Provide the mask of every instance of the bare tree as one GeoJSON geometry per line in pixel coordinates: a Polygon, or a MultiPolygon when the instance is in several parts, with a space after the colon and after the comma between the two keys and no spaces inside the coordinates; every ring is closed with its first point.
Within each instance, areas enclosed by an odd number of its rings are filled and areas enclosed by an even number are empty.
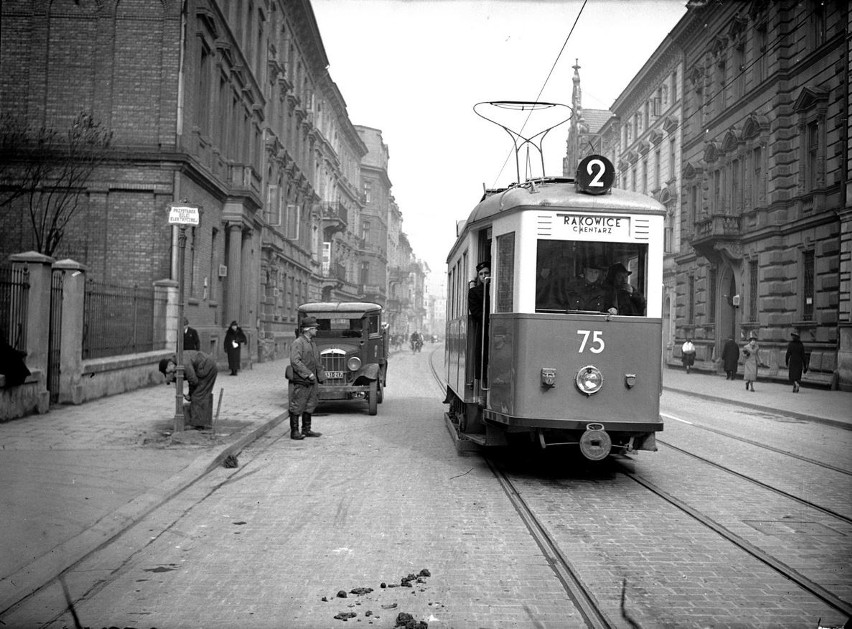
{"type": "Polygon", "coordinates": [[[56,251],[65,233],[66,228],[80,207],[80,200],[95,169],[107,158],[112,140],[112,133],[108,131],[88,112],[80,112],[68,128],[60,131],[46,126],[35,128],[11,115],[0,116],[0,207],[8,206],[22,198],[28,211],[34,249],[50,257],[56,251]]]}

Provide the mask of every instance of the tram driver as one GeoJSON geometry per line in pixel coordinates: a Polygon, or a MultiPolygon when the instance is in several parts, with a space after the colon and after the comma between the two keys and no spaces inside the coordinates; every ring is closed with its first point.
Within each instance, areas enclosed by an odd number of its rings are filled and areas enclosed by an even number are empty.
{"type": "Polygon", "coordinates": [[[584,267],[583,275],[574,279],[569,286],[569,296],[568,309],[576,310],[602,312],[606,311],[605,302],[605,290],[602,281],[605,269],[593,263],[589,263],[584,267]]]}

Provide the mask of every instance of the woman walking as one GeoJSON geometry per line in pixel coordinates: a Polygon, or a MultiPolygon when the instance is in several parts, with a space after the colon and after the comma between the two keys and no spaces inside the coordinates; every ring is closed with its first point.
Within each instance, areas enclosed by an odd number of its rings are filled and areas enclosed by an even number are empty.
{"type": "Polygon", "coordinates": [[[232,321],[225,335],[224,344],[225,351],[228,357],[228,365],[232,376],[236,376],[240,366],[241,344],[246,344],[247,340],[245,335],[242,330],[238,325],[236,321],[232,321]]]}
{"type": "Polygon", "coordinates": [[[743,364],[744,366],[744,375],[746,390],[750,390],[754,393],[754,387],[753,385],[757,378],[758,366],[758,346],[756,337],[751,336],[748,344],[744,347],[742,351],[744,358],[743,364]]]}
{"type": "Polygon", "coordinates": [[[805,362],[805,349],[799,334],[795,332],[791,334],[792,338],[788,345],[785,359],[785,363],[788,367],[788,377],[789,381],[792,385],[794,394],[799,392],[803,371],[806,372],[807,368],[805,362]]]}
{"type": "Polygon", "coordinates": [[[687,337],[681,348],[683,365],[687,374],[689,374],[694,364],[696,354],[696,350],[694,345],[689,337],[687,337]]]}

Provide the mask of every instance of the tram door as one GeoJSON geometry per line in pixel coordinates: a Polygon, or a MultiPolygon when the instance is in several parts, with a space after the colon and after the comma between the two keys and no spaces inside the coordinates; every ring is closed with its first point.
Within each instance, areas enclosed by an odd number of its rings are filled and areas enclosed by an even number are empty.
{"type": "Polygon", "coordinates": [[[478,260],[475,268],[476,278],[470,282],[468,294],[469,320],[467,347],[468,382],[472,383],[474,397],[481,398],[487,389],[489,333],[491,278],[491,228],[478,232],[477,240],[478,260]]]}

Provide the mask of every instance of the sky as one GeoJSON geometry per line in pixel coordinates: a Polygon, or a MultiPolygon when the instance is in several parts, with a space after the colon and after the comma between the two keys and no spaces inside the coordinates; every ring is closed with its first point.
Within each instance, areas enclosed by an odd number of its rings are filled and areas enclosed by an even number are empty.
{"type": "MultiPolygon", "coordinates": [[[[685,0],[586,0],[543,0],[311,0],[329,63],[329,73],[345,100],[352,123],[380,129],[390,154],[388,173],[414,255],[429,264],[432,286],[442,279],[458,221],[466,219],[486,188],[503,187],[517,179],[512,139],[505,130],[477,116],[472,109],[479,102],[506,100],[537,100],[570,105],[575,62],[579,64],[584,109],[608,109],[686,12],[685,0]]],[[[544,142],[545,175],[561,176],[568,122],[548,133],[544,142]]],[[[546,127],[544,118],[565,110],[552,109],[531,119],[525,135],[546,127]]]]}

